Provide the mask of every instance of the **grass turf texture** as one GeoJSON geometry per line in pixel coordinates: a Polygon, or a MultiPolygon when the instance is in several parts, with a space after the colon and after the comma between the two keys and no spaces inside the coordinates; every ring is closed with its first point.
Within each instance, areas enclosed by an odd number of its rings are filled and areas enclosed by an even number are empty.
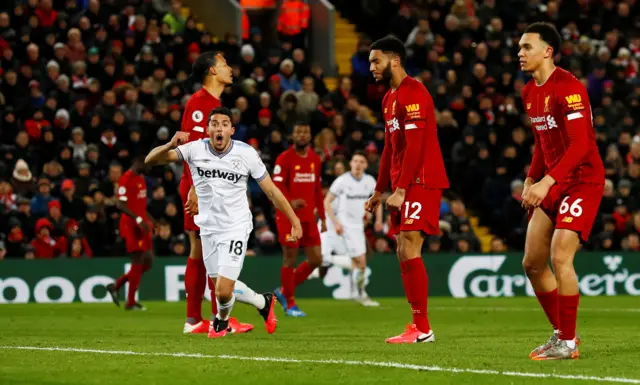
{"type": "Polygon", "coordinates": [[[300,306],[310,316],[298,319],[288,318],[278,309],[279,326],[275,335],[267,335],[258,314],[248,306],[237,303],[232,314],[244,322],[252,322],[256,327],[252,333],[210,340],[204,335],[182,335],[184,303],[145,303],[149,312],[126,312],[110,304],[86,304],[52,305],[37,304],[0,306],[0,384],[96,384],[129,383],[160,384],[194,384],[214,381],[232,384],[400,384],[423,383],[446,384],[490,384],[595,383],[599,381],[574,378],[537,378],[507,375],[502,372],[624,378],[640,384],[640,366],[637,362],[640,333],[638,299],[632,297],[586,298],[582,297],[577,329],[583,339],[580,361],[534,362],[528,358],[529,351],[546,341],[550,334],[545,317],[534,298],[474,299],[459,300],[436,298],[430,300],[430,316],[437,340],[436,344],[386,345],[383,339],[401,332],[411,313],[405,299],[381,299],[381,308],[364,308],[350,301],[301,299],[300,306]],[[458,373],[365,365],[364,361],[387,362],[435,367],[497,371],[488,373],[458,373]],[[304,360],[337,360],[333,363],[256,361],[246,359],[206,357],[218,355],[299,359],[304,360]],[[9,346],[92,349],[103,353],[63,351],[8,349],[9,346]],[[178,353],[201,354],[206,356],[129,355],[110,351],[130,351],[144,353],[178,353]]]}

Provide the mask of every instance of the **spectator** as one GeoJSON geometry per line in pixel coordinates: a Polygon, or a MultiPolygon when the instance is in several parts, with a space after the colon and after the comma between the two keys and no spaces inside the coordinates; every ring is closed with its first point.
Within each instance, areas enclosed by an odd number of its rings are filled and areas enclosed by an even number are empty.
{"type": "Polygon", "coordinates": [[[60,187],[62,198],[60,203],[62,214],[66,217],[78,220],[82,219],[84,217],[84,213],[86,209],[85,205],[81,199],[76,196],[76,187],[74,182],[70,179],[65,179],[62,183],[60,187]]]}
{"type": "Polygon", "coordinates": [[[170,256],[174,255],[172,249],[172,239],[171,226],[166,220],[162,219],[157,223],[157,233],[154,237],[153,243],[154,247],[154,253],[158,256],[170,256]]]}
{"type": "Polygon", "coordinates": [[[312,77],[308,76],[303,79],[302,86],[302,90],[296,93],[296,96],[298,101],[297,108],[297,112],[301,119],[308,121],[311,113],[315,111],[317,107],[319,102],[319,98],[318,94],[314,90],[314,82],[312,77]]]}
{"type": "Polygon", "coordinates": [[[48,203],[53,200],[51,193],[51,181],[44,177],[43,177],[38,180],[38,191],[31,201],[31,212],[34,216],[39,218],[47,215],[48,208],[48,203]]]}
{"type": "Polygon", "coordinates": [[[294,72],[294,62],[290,59],[284,59],[280,65],[280,71],[278,75],[280,80],[280,84],[283,91],[292,91],[297,92],[301,90],[301,85],[294,72]]]}
{"type": "Polygon", "coordinates": [[[35,225],[35,230],[36,236],[34,240],[32,240],[30,244],[34,251],[35,258],[40,259],[51,259],[61,255],[60,245],[57,244],[55,240],[51,235],[53,228],[49,220],[45,218],[40,218],[35,225]]]}

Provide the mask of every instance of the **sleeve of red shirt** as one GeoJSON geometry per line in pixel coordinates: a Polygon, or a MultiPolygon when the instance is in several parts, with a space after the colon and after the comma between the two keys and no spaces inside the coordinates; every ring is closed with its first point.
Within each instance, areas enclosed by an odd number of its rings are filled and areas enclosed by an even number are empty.
{"type": "Polygon", "coordinates": [[[392,153],[390,138],[388,131],[385,126],[385,135],[383,151],[382,151],[379,168],[378,175],[375,188],[375,191],[381,194],[385,193],[388,187],[390,178],[391,157],[392,153]]]}
{"type": "MultiPolygon", "coordinates": [[[[191,109],[188,103],[183,114],[181,125],[181,131],[191,133],[196,123],[193,120],[191,109]]],[[[186,188],[190,189],[193,184],[192,176],[189,168],[188,163],[183,161],[183,178],[186,188]]],[[[189,141],[195,140],[195,137],[190,137],[189,141]]]]}
{"type": "Polygon", "coordinates": [[[126,203],[128,200],[128,196],[129,192],[128,189],[129,173],[125,172],[120,178],[118,183],[118,187],[117,194],[119,200],[126,203]]]}
{"type": "Polygon", "coordinates": [[[533,130],[535,141],[534,151],[531,162],[527,177],[532,179],[537,182],[544,176],[545,169],[544,158],[537,132],[536,133],[535,128],[533,130]]]}
{"type": "Polygon", "coordinates": [[[585,87],[576,80],[568,83],[560,85],[556,101],[561,108],[564,116],[564,124],[568,134],[569,140],[569,146],[566,152],[560,161],[548,174],[557,182],[563,180],[569,172],[578,166],[588,152],[588,132],[591,128],[591,118],[590,111],[585,108],[585,104],[588,100],[588,96],[585,87]]]}
{"type": "Polygon", "coordinates": [[[410,183],[416,179],[419,169],[424,158],[420,154],[424,147],[424,143],[428,141],[438,141],[437,134],[434,124],[427,124],[428,119],[435,121],[434,107],[432,99],[426,90],[417,87],[408,92],[397,108],[404,108],[405,118],[403,127],[405,135],[405,153],[401,168],[401,172],[397,187],[403,189],[407,189],[410,183]]]}
{"type": "Polygon", "coordinates": [[[316,176],[315,203],[317,209],[318,215],[320,219],[325,220],[325,215],[324,200],[322,188],[322,165],[319,157],[317,161],[317,165],[315,168],[316,172],[316,176]]]}
{"type": "Polygon", "coordinates": [[[287,187],[288,183],[289,174],[286,163],[285,154],[283,153],[278,156],[275,162],[273,173],[273,179],[274,183],[280,190],[286,198],[290,201],[290,197],[289,192],[287,187]]]}

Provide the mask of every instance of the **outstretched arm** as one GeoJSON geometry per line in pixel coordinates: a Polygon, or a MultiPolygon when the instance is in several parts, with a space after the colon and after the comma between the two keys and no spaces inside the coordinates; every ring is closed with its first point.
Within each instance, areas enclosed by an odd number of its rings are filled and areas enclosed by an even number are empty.
{"type": "Polygon", "coordinates": [[[267,196],[273,203],[277,209],[284,213],[287,218],[292,225],[299,224],[300,222],[291,205],[287,199],[277,186],[274,183],[270,176],[267,174],[263,179],[258,182],[259,185],[263,191],[267,196]]]}
{"type": "Polygon", "coordinates": [[[334,224],[338,222],[337,218],[332,207],[332,203],[335,199],[337,197],[332,193],[330,192],[329,191],[324,199],[324,206],[326,214],[329,218],[334,224]]]}

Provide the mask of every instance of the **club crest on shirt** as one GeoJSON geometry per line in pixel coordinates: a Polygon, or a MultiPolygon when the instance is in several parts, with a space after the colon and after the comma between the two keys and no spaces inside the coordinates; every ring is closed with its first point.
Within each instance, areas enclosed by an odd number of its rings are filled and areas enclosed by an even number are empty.
{"type": "Polygon", "coordinates": [[[545,97],[544,104],[544,113],[549,112],[549,105],[550,95],[548,95],[545,97]]]}
{"type": "Polygon", "coordinates": [[[197,110],[192,113],[192,120],[197,123],[201,122],[203,120],[204,116],[202,111],[198,110],[197,110]]]}
{"type": "Polygon", "coordinates": [[[526,109],[529,110],[531,109],[531,103],[527,103],[526,109]]]}
{"type": "Polygon", "coordinates": [[[239,170],[241,165],[241,161],[237,159],[231,161],[233,169],[235,170],[239,170]]]}

